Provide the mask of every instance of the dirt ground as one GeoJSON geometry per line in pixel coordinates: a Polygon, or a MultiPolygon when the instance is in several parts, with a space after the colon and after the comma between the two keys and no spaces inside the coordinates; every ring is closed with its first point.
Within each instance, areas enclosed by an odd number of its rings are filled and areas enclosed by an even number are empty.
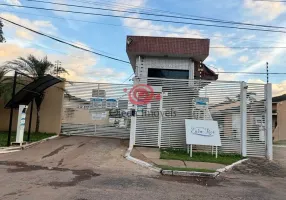
{"type": "Polygon", "coordinates": [[[231,171],[222,175],[215,179],[211,178],[197,177],[174,177],[162,176],[159,174],[138,166],[126,160],[123,156],[127,147],[123,141],[112,139],[105,139],[82,137],[62,137],[38,145],[26,150],[10,154],[0,154],[0,199],[12,200],[17,199],[30,200],[34,199],[61,200],[65,199],[70,200],[90,200],[94,199],[119,200],[125,199],[129,200],[140,199],[148,200],[153,199],[192,199],[199,200],[203,199],[236,200],[240,199],[253,200],[266,200],[270,199],[285,200],[286,192],[286,179],[284,174],[286,167],[286,148],[274,148],[275,162],[269,162],[259,159],[252,159],[231,171]]]}

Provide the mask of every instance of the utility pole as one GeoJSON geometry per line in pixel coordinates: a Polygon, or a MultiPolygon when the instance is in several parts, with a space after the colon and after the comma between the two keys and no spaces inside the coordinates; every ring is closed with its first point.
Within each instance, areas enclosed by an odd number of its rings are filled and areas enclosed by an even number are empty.
{"type": "Polygon", "coordinates": [[[55,63],[54,72],[55,70],[56,76],[58,76],[61,69],[61,61],[57,60],[55,63]]]}
{"type": "Polygon", "coordinates": [[[266,67],[267,81],[267,85],[269,82],[269,69],[268,62],[266,62],[266,67]]]}

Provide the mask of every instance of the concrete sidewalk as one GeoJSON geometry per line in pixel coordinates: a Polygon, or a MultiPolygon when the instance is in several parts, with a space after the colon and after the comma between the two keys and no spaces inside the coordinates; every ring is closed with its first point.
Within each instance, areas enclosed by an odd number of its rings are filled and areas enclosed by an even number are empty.
{"type": "Polygon", "coordinates": [[[158,165],[162,165],[171,167],[182,168],[194,168],[199,169],[216,170],[222,168],[224,168],[226,165],[216,163],[200,162],[190,161],[172,160],[160,159],[160,150],[159,148],[139,147],[135,147],[132,151],[131,155],[136,158],[152,164],[158,165]]]}

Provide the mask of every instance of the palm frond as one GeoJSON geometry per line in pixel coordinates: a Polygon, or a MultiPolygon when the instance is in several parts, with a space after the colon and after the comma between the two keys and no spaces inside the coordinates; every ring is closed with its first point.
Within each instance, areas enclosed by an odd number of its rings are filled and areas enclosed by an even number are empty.
{"type": "MultiPolygon", "coordinates": [[[[47,74],[55,74],[54,71],[54,66],[48,59],[46,55],[43,59],[39,59],[32,55],[30,55],[26,58],[20,57],[18,59],[11,61],[5,63],[4,67],[13,70],[17,70],[21,72],[31,76],[37,79],[38,78],[40,78],[46,75],[47,74]]],[[[67,71],[63,68],[61,66],[60,71],[57,72],[60,73],[67,73],[67,71]]]]}

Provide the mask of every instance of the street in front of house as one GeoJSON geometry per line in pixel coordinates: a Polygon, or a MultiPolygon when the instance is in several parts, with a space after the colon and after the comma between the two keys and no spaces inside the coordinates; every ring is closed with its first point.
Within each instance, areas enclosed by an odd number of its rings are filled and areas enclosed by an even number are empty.
{"type": "Polygon", "coordinates": [[[0,172],[1,180],[0,187],[1,199],[72,199],[77,200],[108,199],[108,200],[119,199],[213,199],[285,199],[286,191],[285,192],[286,184],[285,162],[286,148],[282,147],[274,147],[274,156],[275,162],[271,162],[259,159],[250,159],[250,161],[236,167],[232,171],[223,174],[215,179],[211,178],[195,177],[177,177],[163,176],[158,173],[139,166],[127,160],[123,157],[125,153],[127,145],[121,140],[114,139],[82,137],[59,137],[59,138],[48,141],[25,150],[13,153],[0,155],[0,172]]]}

